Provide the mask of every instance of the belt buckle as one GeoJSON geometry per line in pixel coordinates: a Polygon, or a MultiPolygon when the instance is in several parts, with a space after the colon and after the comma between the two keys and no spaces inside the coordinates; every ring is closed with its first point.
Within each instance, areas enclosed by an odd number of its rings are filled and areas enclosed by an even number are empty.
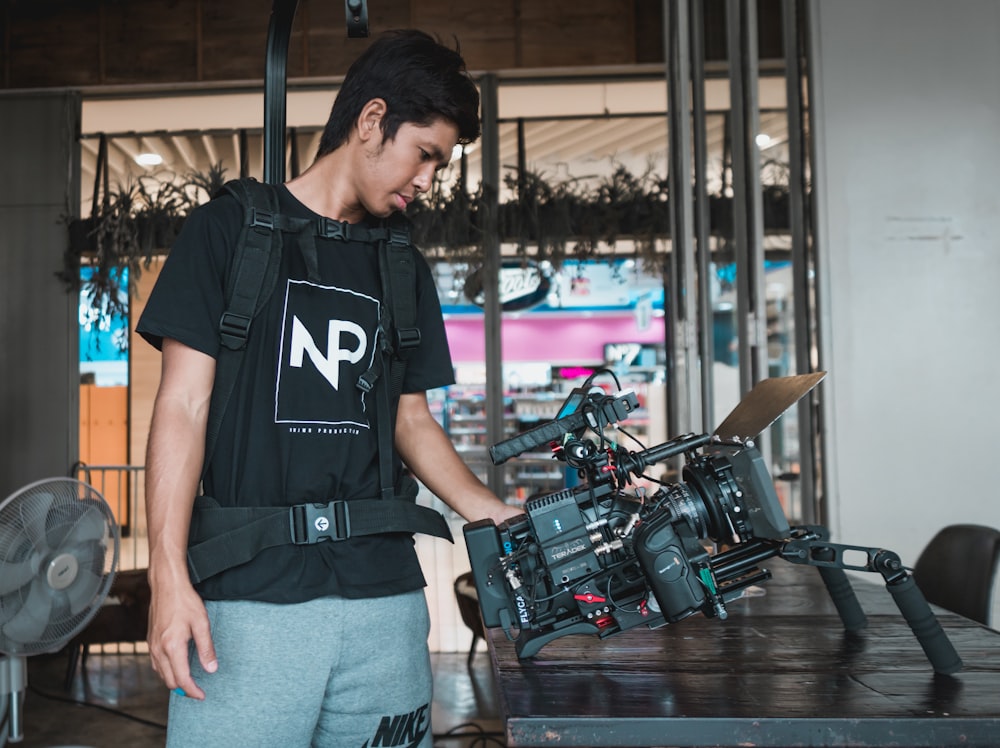
{"type": "Polygon", "coordinates": [[[342,501],[332,501],[326,504],[318,503],[310,503],[293,506],[289,511],[290,534],[292,542],[297,545],[314,544],[325,540],[342,541],[350,536],[350,522],[346,502],[342,501]]]}

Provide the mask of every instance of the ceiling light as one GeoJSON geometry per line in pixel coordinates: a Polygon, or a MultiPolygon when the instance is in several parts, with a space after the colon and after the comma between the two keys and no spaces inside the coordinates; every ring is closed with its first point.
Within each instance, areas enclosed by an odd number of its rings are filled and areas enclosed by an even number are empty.
{"type": "Polygon", "coordinates": [[[759,148],[764,148],[768,147],[771,143],[771,137],[765,133],[761,133],[756,136],[755,141],[759,148]]]}
{"type": "Polygon", "coordinates": [[[136,163],[142,166],[157,166],[163,164],[163,158],[158,154],[150,152],[138,154],[135,158],[136,163]]]}
{"type": "Polygon", "coordinates": [[[471,155],[478,147],[478,143],[469,143],[465,144],[456,144],[453,149],[452,154],[452,160],[460,159],[464,153],[466,155],[471,155]]]}

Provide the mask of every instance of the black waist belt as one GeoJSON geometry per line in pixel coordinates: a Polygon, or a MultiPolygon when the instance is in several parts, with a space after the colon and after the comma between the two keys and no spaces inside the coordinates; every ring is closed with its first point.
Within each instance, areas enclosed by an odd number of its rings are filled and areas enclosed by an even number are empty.
{"type": "Polygon", "coordinates": [[[221,507],[212,497],[196,497],[189,536],[188,565],[192,582],[197,583],[222,571],[248,562],[264,549],[287,544],[303,545],[327,541],[340,541],[353,537],[398,532],[427,534],[453,541],[450,530],[443,516],[435,510],[415,504],[411,498],[338,500],[323,504],[308,503],[287,507],[221,507]]]}

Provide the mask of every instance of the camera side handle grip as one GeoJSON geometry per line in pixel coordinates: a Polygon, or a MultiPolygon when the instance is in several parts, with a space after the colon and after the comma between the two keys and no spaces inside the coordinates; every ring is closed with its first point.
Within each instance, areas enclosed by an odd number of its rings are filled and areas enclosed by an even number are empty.
{"type": "Polygon", "coordinates": [[[859,603],[845,572],[841,569],[825,567],[819,567],[818,571],[838,612],[846,630],[852,632],[857,632],[867,627],[867,618],[859,603]]]}
{"type": "Polygon", "coordinates": [[[928,659],[937,673],[948,675],[961,671],[963,663],[944,631],[912,576],[908,575],[900,581],[887,583],[887,588],[924,651],[928,659]]]}
{"type": "Polygon", "coordinates": [[[867,618],[843,569],[848,568],[863,571],[876,571],[873,562],[874,550],[865,548],[828,543],[829,531],[825,527],[813,525],[796,528],[803,534],[797,539],[786,542],[783,546],[780,554],[782,558],[793,563],[808,564],[817,568],[846,630],[857,633],[867,626],[867,618]],[[864,567],[846,563],[843,555],[846,550],[864,552],[868,559],[864,567]]]}
{"type": "MultiPolygon", "coordinates": [[[[950,675],[961,669],[963,664],[961,660],[912,576],[907,573],[896,553],[885,549],[843,545],[827,542],[828,532],[825,528],[815,526],[799,528],[806,531],[806,537],[785,543],[780,555],[788,561],[816,566],[823,572],[839,572],[842,576],[844,569],[881,573],[888,590],[935,671],[940,674],[950,675]],[[848,563],[844,559],[845,551],[863,552],[867,557],[864,567],[848,563]]],[[[845,625],[849,629],[848,619],[856,616],[849,611],[846,618],[837,599],[847,600],[834,577],[829,577],[835,584],[836,592],[827,585],[845,625]]],[[[829,576],[823,575],[825,583],[829,576]]]]}

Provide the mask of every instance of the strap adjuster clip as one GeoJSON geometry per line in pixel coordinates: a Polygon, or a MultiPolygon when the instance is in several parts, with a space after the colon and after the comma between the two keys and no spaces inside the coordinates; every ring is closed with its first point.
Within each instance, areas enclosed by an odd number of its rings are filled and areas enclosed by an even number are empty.
{"type": "Polygon", "coordinates": [[[401,351],[410,350],[419,346],[421,342],[421,333],[419,328],[414,327],[408,328],[396,328],[396,350],[401,351]]]}
{"type": "Polygon", "coordinates": [[[356,383],[358,389],[365,393],[370,393],[374,388],[377,375],[370,370],[359,377],[356,383]]]}
{"type": "Polygon", "coordinates": [[[222,313],[219,324],[220,338],[226,347],[233,350],[238,350],[245,347],[248,337],[252,318],[229,311],[222,313]]]}
{"type": "Polygon", "coordinates": [[[268,211],[264,211],[256,208],[251,208],[250,213],[250,226],[254,228],[258,227],[262,227],[270,230],[274,230],[274,214],[268,211]]]}
{"type": "Polygon", "coordinates": [[[346,501],[331,501],[327,504],[311,503],[297,505],[289,508],[289,520],[291,541],[296,545],[313,544],[326,540],[341,541],[350,537],[350,521],[346,501]]]}
{"type": "Polygon", "coordinates": [[[388,243],[403,248],[410,246],[410,234],[407,227],[396,225],[390,225],[388,228],[388,243]]]}

